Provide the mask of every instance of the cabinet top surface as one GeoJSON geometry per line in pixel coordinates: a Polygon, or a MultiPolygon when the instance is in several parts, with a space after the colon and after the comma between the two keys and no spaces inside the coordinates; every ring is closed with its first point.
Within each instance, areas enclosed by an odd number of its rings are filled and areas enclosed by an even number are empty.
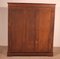
{"type": "Polygon", "coordinates": [[[39,6],[44,7],[42,6],[47,7],[55,7],[56,4],[52,4],[44,3],[15,3],[11,2],[13,3],[9,2],[8,5],[9,6],[13,7],[14,6],[36,6],[41,7],[39,6]]]}
{"type": "Polygon", "coordinates": [[[55,5],[57,4],[45,3],[18,3],[12,2],[8,2],[8,4],[31,4],[35,5],[33,4],[40,5],[55,5]]]}

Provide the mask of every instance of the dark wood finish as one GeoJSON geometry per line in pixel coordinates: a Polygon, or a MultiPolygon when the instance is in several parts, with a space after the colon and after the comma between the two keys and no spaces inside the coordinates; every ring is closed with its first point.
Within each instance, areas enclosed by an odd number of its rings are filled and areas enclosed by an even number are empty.
{"type": "Polygon", "coordinates": [[[41,53],[35,53],[37,52],[33,53],[35,52],[31,53],[30,52],[28,53],[23,53],[19,52],[21,53],[8,53],[8,56],[53,56],[53,55],[52,51],[51,53],[43,53],[39,52],[41,53]]]}
{"type": "Polygon", "coordinates": [[[54,16],[55,8],[55,4],[40,4],[28,3],[30,4],[26,3],[9,3],[8,6],[8,55],[11,55],[9,56],[14,55],[49,55],[47,56],[52,55],[53,55],[53,37],[54,23],[54,16]]]}

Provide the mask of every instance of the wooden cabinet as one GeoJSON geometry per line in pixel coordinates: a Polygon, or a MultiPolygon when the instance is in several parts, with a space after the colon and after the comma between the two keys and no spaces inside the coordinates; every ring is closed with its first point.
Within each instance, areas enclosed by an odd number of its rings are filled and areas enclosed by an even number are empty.
{"type": "Polygon", "coordinates": [[[8,54],[9,56],[16,55],[41,55],[52,56],[53,54],[53,37],[54,23],[54,16],[55,8],[55,4],[44,4],[30,3],[8,3],[8,54]]]}

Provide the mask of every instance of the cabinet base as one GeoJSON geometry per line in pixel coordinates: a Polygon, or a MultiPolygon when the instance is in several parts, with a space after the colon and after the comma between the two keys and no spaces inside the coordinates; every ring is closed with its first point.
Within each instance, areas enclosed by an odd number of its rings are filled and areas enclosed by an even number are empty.
{"type": "Polygon", "coordinates": [[[53,56],[53,52],[49,53],[38,53],[40,52],[36,53],[35,52],[33,53],[10,53],[10,52],[6,55],[11,56],[53,56]]]}

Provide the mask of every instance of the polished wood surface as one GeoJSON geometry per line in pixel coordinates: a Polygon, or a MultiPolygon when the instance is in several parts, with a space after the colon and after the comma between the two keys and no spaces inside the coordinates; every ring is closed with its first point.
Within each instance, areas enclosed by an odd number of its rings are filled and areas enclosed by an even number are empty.
{"type": "Polygon", "coordinates": [[[53,4],[36,4],[28,3],[30,4],[26,3],[9,3],[8,6],[8,55],[45,55],[45,53],[48,53],[46,55],[52,55],[53,53],[53,37],[54,23],[54,19],[55,5],[53,4]]]}

